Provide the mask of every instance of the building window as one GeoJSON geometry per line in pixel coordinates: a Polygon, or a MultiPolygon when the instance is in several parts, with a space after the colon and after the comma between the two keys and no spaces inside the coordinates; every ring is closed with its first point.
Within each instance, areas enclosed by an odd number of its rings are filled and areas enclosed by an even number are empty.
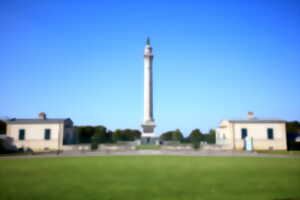
{"type": "Polygon", "coordinates": [[[20,129],[19,132],[19,140],[25,140],[25,129],[20,129]]]}
{"type": "Polygon", "coordinates": [[[274,135],[273,130],[272,128],[268,128],[267,131],[267,137],[269,140],[273,140],[274,139],[274,135]]]}
{"type": "Polygon", "coordinates": [[[241,139],[245,139],[247,136],[247,129],[246,128],[242,128],[241,131],[241,139]]]}
{"type": "Polygon", "coordinates": [[[45,140],[50,140],[51,138],[51,129],[45,129],[45,133],[44,136],[45,140]]]}

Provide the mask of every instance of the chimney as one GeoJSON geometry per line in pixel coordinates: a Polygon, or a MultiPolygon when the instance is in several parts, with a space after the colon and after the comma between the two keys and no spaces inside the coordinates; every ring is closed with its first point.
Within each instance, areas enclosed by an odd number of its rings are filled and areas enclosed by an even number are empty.
{"type": "Polygon", "coordinates": [[[41,120],[46,120],[46,114],[43,112],[42,112],[38,114],[38,118],[41,120]]]}
{"type": "Polygon", "coordinates": [[[252,120],[255,119],[254,113],[252,112],[248,112],[247,115],[248,120],[252,120]]]}

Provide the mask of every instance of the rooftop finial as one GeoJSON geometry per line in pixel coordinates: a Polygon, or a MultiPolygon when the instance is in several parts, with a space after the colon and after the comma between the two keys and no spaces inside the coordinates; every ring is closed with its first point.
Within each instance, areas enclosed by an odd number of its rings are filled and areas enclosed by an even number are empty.
{"type": "Polygon", "coordinates": [[[148,35],[146,42],[147,45],[150,45],[150,37],[148,35]]]}

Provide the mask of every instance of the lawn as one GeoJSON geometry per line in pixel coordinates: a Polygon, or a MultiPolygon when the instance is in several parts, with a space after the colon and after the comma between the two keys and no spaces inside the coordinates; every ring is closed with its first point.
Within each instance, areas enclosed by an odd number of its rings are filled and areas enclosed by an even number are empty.
{"type": "Polygon", "coordinates": [[[276,150],[270,151],[266,150],[264,151],[257,151],[258,153],[269,154],[284,155],[295,155],[300,156],[300,151],[284,151],[276,150]]]}
{"type": "Polygon", "coordinates": [[[50,199],[57,200],[97,199],[104,200],[179,200],[208,199],[264,200],[300,200],[300,159],[286,158],[264,158],[242,157],[200,157],[134,156],[114,156],[110,157],[46,158],[0,160],[0,200],[11,199],[46,200],[50,199]]]}

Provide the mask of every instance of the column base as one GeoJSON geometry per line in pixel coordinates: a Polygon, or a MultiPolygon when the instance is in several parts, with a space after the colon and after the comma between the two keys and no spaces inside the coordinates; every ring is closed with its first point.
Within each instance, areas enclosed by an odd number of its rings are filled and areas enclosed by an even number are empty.
{"type": "Polygon", "coordinates": [[[142,137],[141,140],[141,144],[144,145],[159,145],[160,143],[160,141],[158,137],[142,137]]]}
{"type": "Polygon", "coordinates": [[[154,131],[155,125],[153,121],[148,121],[150,122],[146,122],[142,124],[142,129],[143,129],[142,133],[142,137],[151,138],[155,137],[155,135],[154,131]]]}

